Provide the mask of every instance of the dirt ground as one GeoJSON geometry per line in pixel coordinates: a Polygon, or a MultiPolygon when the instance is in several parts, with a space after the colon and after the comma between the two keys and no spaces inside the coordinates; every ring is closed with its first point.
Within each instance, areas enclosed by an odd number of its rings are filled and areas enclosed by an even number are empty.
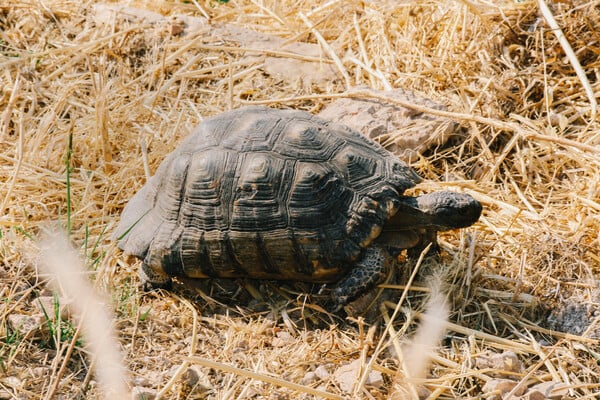
{"type": "Polygon", "coordinates": [[[328,1],[157,1],[105,2],[57,0],[31,1],[0,1],[0,394],[0,399],[81,399],[114,398],[156,399],[437,398],[531,399],[596,398],[600,396],[599,295],[600,257],[600,122],[596,103],[600,89],[600,7],[596,2],[572,1],[328,1]],[[405,257],[398,260],[398,283],[385,288],[390,298],[367,319],[328,314],[312,302],[317,289],[305,285],[250,281],[179,284],[173,291],[142,292],[138,287],[138,261],[121,253],[111,236],[124,206],[164,159],[203,118],[253,103],[320,114],[338,100],[385,103],[393,112],[376,116],[368,134],[405,159],[425,179],[413,193],[445,189],[469,193],[484,204],[482,219],[470,228],[440,234],[441,255],[420,262],[405,257]]]}

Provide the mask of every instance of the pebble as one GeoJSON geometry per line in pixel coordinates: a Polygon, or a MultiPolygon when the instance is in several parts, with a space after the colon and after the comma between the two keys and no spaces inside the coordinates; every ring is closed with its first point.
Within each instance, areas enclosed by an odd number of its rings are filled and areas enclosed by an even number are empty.
{"type": "Polygon", "coordinates": [[[569,387],[566,383],[550,381],[539,383],[531,387],[528,393],[530,400],[544,399],[558,400],[564,398],[568,396],[568,391],[569,387]]]}
{"type": "Polygon", "coordinates": [[[276,336],[272,339],[271,344],[274,347],[283,347],[287,346],[292,345],[295,341],[294,337],[288,332],[286,331],[280,331],[276,333],[276,336]]]}
{"type": "Polygon", "coordinates": [[[63,320],[69,319],[70,315],[68,308],[67,301],[62,298],[55,299],[55,296],[41,296],[33,301],[35,305],[39,312],[45,316],[47,314],[48,318],[53,321],[56,315],[55,310],[55,302],[58,301],[59,313],[59,317],[63,320]]]}
{"type": "MultiPolygon", "coordinates": [[[[487,352],[479,356],[475,360],[475,366],[480,369],[488,369],[502,371],[504,376],[506,372],[522,373],[523,369],[523,365],[516,353],[510,351],[506,351],[502,353],[495,353],[487,352]]],[[[498,376],[501,374],[495,374],[491,371],[492,376],[498,376]]]]}
{"type": "Polygon", "coordinates": [[[22,336],[31,335],[35,336],[40,333],[45,326],[45,317],[41,314],[28,315],[18,314],[11,314],[7,316],[8,323],[13,330],[17,332],[22,336]]]}
{"type": "Polygon", "coordinates": [[[324,380],[328,379],[330,375],[330,374],[325,365],[320,365],[315,369],[314,373],[319,379],[324,380]]]}
{"type": "Polygon", "coordinates": [[[310,385],[315,382],[316,382],[318,378],[314,372],[310,371],[308,371],[304,376],[301,381],[301,384],[304,385],[310,385]]]}
{"type": "MultiPolygon", "coordinates": [[[[504,395],[510,392],[518,385],[517,381],[506,379],[490,379],[484,386],[482,390],[485,395],[485,400],[502,400],[504,395]]],[[[527,388],[523,386],[517,390],[514,394],[516,396],[521,396],[527,388]]]]}
{"type": "Polygon", "coordinates": [[[181,379],[182,384],[190,388],[194,388],[195,390],[206,391],[210,390],[212,386],[208,377],[198,366],[192,365],[182,374],[181,379]]]}
{"type": "MultiPolygon", "coordinates": [[[[361,370],[361,360],[357,359],[348,364],[341,366],[335,371],[333,375],[341,390],[350,394],[353,390],[355,385],[358,381],[361,370]]],[[[383,385],[383,377],[380,372],[371,370],[368,374],[365,384],[372,387],[379,388],[383,385]]]]}
{"type": "Polygon", "coordinates": [[[156,398],[157,392],[156,390],[143,387],[137,387],[137,386],[132,388],[131,395],[132,400],[153,400],[156,398]]]}

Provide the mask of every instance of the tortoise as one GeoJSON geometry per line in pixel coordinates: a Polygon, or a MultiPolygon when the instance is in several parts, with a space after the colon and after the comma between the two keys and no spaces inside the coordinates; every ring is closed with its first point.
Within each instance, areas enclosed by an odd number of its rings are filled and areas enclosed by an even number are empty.
{"type": "Polygon", "coordinates": [[[482,211],[482,205],[469,194],[441,191],[414,197],[402,194],[421,181],[415,171],[377,143],[348,127],[330,122],[302,111],[250,106],[223,113],[207,119],[173,152],[164,159],[156,173],[126,205],[114,235],[121,249],[141,259],[140,278],[145,287],[168,287],[172,277],[197,278],[245,278],[326,283],[334,283],[327,308],[337,312],[346,304],[375,286],[386,276],[394,256],[418,243],[424,229],[432,232],[468,227],[477,221],[482,211]]]}

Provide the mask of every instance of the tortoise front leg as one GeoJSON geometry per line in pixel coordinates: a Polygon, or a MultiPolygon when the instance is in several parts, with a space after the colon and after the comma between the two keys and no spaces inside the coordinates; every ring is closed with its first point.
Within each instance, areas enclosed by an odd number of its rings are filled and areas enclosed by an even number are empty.
{"type": "Polygon", "coordinates": [[[355,263],[353,268],[346,277],[337,283],[332,291],[328,308],[333,312],[341,310],[345,305],[359,297],[366,292],[374,288],[378,284],[384,281],[388,274],[393,264],[392,258],[386,250],[382,246],[374,245],[363,251],[362,255],[355,263]]]}
{"type": "Polygon", "coordinates": [[[145,291],[150,291],[156,289],[170,289],[172,282],[171,277],[165,273],[161,266],[153,267],[146,263],[145,259],[138,272],[140,280],[140,284],[141,288],[145,291]]]}
{"type": "Polygon", "coordinates": [[[431,246],[426,256],[429,256],[439,254],[440,248],[437,239],[437,230],[430,228],[420,229],[420,238],[418,243],[413,246],[409,248],[407,254],[409,258],[417,260],[421,255],[421,254],[431,243],[431,246]]]}

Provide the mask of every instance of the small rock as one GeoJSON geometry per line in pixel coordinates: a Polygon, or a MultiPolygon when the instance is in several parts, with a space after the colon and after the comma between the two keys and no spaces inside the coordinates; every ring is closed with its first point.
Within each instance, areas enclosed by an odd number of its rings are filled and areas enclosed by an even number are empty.
{"type": "Polygon", "coordinates": [[[277,332],[275,337],[272,339],[271,344],[274,347],[284,347],[290,345],[294,342],[294,337],[287,331],[280,331],[278,332],[277,332]]]}
{"type": "Polygon", "coordinates": [[[208,377],[198,366],[192,365],[182,374],[181,379],[182,384],[186,386],[191,389],[202,391],[206,391],[210,390],[212,386],[208,377]]]}
{"type": "Polygon", "coordinates": [[[131,393],[132,397],[130,398],[133,400],[153,400],[156,398],[157,392],[156,390],[143,387],[133,387],[131,393]]]}
{"type": "Polygon", "coordinates": [[[301,382],[302,385],[310,385],[315,382],[316,382],[318,378],[315,373],[315,372],[310,371],[306,373],[302,379],[301,382]]]}
{"type": "Polygon", "coordinates": [[[326,367],[323,365],[321,365],[317,367],[314,372],[317,377],[322,380],[325,380],[329,378],[330,374],[326,367]]]}
{"type": "Polygon", "coordinates": [[[0,379],[0,383],[5,386],[16,389],[20,389],[22,385],[22,381],[18,378],[14,376],[7,376],[0,379]]]}
{"type": "Polygon", "coordinates": [[[136,376],[132,378],[132,384],[135,386],[141,386],[148,387],[152,385],[151,381],[146,377],[144,376],[136,376]]]}
{"type": "Polygon", "coordinates": [[[302,380],[303,384],[310,384],[315,382],[318,380],[325,381],[331,376],[325,365],[319,365],[314,371],[310,371],[306,373],[302,380]]]}
{"type": "Polygon", "coordinates": [[[506,351],[502,353],[497,353],[487,352],[482,354],[475,359],[475,366],[480,369],[489,369],[499,371],[498,373],[494,373],[494,371],[490,371],[491,376],[495,376],[506,375],[505,372],[510,372],[519,373],[523,371],[523,366],[516,353],[510,351],[506,351]]]}
{"type": "Polygon", "coordinates": [[[418,385],[416,388],[418,398],[421,399],[427,399],[431,396],[432,392],[431,390],[426,387],[422,385],[418,385]]]}
{"type": "Polygon", "coordinates": [[[388,400],[393,400],[416,399],[423,400],[427,399],[432,395],[432,391],[425,386],[416,384],[411,388],[408,387],[405,382],[398,382],[394,384],[391,394],[388,398],[388,400]],[[416,394],[416,397],[413,395],[416,394]]]}
{"type": "Polygon", "coordinates": [[[7,376],[0,379],[0,384],[3,388],[0,388],[0,400],[9,399],[14,400],[12,399],[20,400],[25,399],[23,392],[23,381],[15,376],[7,376]]]}
{"type": "Polygon", "coordinates": [[[549,399],[540,392],[536,390],[529,390],[529,391],[525,393],[521,398],[520,396],[520,400],[547,400],[549,399]]]}
{"type": "MultiPolygon", "coordinates": [[[[353,389],[359,378],[359,374],[362,369],[360,360],[356,360],[340,367],[335,371],[333,375],[341,390],[348,393],[352,392],[353,389]]],[[[377,371],[369,371],[365,384],[379,389],[383,384],[383,378],[381,373],[377,371]]]]}
{"type": "MultiPolygon", "coordinates": [[[[598,312],[598,306],[586,299],[581,295],[576,295],[563,303],[555,307],[547,319],[548,326],[552,329],[562,332],[578,335],[584,334],[595,320],[598,312]]],[[[600,329],[594,328],[588,333],[588,337],[596,339],[600,337],[600,329]]]]}
{"type": "Polygon", "coordinates": [[[2,389],[0,389],[0,400],[10,400],[14,399],[13,394],[6,390],[2,389]]]}
{"type": "Polygon", "coordinates": [[[497,357],[495,357],[495,362],[499,368],[502,368],[507,371],[519,373],[523,371],[523,366],[522,362],[518,358],[517,354],[511,351],[505,351],[497,357]]]}
{"type": "Polygon", "coordinates": [[[186,26],[184,22],[176,17],[172,16],[174,17],[169,18],[166,24],[165,23],[165,28],[167,32],[170,36],[176,36],[182,34],[185,30],[185,26],[186,26]]]}
{"type": "Polygon", "coordinates": [[[47,315],[50,320],[54,321],[56,314],[55,307],[58,306],[59,310],[59,319],[65,320],[70,317],[70,313],[68,308],[68,303],[65,299],[61,298],[56,298],[53,296],[41,296],[34,300],[35,305],[39,311],[41,313],[45,316],[47,315]]]}
{"type": "Polygon", "coordinates": [[[12,330],[18,332],[21,336],[32,335],[36,336],[36,335],[40,334],[45,327],[45,317],[41,314],[28,315],[16,314],[10,314],[7,319],[10,326],[12,330]]]}
{"type": "MultiPolygon", "coordinates": [[[[530,388],[530,392],[539,393],[545,399],[561,399],[568,395],[569,385],[562,382],[554,382],[551,381],[547,382],[543,382],[535,385],[530,388]]],[[[533,399],[531,395],[529,399],[533,399]]]]}
{"type": "Polygon", "coordinates": [[[35,367],[31,369],[31,376],[37,379],[43,378],[51,374],[51,369],[46,367],[35,367]]]}
{"type": "MultiPolygon", "coordinates": [[[[504,379],[492,379],[485,384],[482,390],[487,400],[502,400],[504,395],[509,392],[513,390],[518,384],[518,382],[512,380],[504,379]]],[[[521,396],[525,391],[526,387],[522,387],[517,390],[514,394],[516,396],[521,396]]]]}

